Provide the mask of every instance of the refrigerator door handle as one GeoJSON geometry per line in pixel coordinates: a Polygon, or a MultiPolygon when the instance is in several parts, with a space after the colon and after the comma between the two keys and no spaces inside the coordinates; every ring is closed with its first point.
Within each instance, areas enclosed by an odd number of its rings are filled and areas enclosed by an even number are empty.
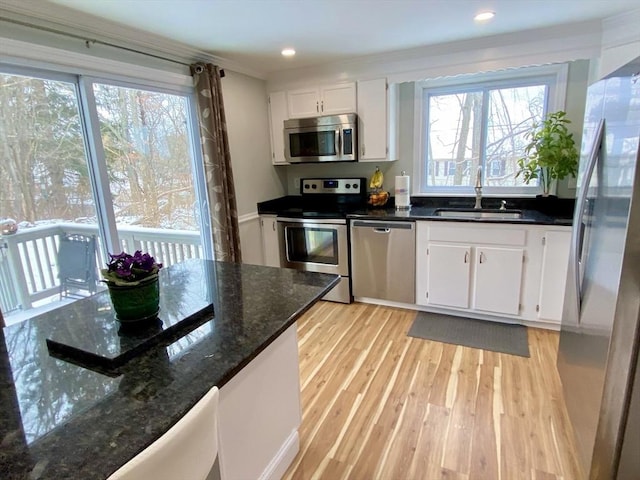
{"type": "Polygon", "coordinates": [[[594,141],[588,160],[584,175],[584,181],[576,201],[574,227],[572,231],[571,246],[572,257],[571,260],[573,267],[578,317],[578,323],[580,323],[580,319],[582,292],[582,283],[580,267],[580,259],[582,255],[584,229],[584,225],[583,221],[584,211],[587,201],[588,188],[591,183],[592,178],[595,171],[595,166],[601,150],[604,133],[604,119],[601,119],[597,126],[594,141]]]}

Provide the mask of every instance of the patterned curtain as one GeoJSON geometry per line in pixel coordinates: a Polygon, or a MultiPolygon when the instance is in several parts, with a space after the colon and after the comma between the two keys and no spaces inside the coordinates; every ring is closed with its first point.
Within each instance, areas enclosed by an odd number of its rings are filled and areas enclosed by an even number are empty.
{"type": "Polygon", "coordinates": [[[210,207],[215,255],[216,260],[241,263],[241,254],[236,202],[227,131],[223,102],[220,70],[217,66],[210,64],[198,63],[191,66],[191,73],[194,79],[198,118],[208,197],[210,207]]]}

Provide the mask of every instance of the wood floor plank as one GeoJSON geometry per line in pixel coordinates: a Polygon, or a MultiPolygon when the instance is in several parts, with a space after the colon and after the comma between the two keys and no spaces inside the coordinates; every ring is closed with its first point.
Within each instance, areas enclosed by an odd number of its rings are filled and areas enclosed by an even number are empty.
{"type": "Polygon", "coordinates": [[[303,420],[300,429],[300,451],[285,475],[286,480],[300,479],[433,480],[441,479],[488,480],[582,480],[576,460],[573,435],[564,404],[560,381],[555,366],[558,342],[558,333],[539,329],[528,329],[531,358],[526,358],[413,338],[406,335],[416,313],[408,310],[356,303],[348,305],[320,301],[298,321],[303,420]]]}
{"type": "Polygon", "coordinates": [[[469,480],[499,480],[499,471],[497,451],[496,426],[493,421],[494,381],[494,366],[483,363],[480,367],[477,398],[475,415],[476,425],[481,425],[483,428],[474,428],[473,433],[469,475],[469,480]]]}

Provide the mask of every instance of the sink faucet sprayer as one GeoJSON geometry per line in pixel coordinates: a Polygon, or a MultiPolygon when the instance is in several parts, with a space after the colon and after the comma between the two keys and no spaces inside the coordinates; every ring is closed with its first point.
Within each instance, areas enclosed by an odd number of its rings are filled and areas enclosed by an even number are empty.
{"type": "Polygon", "coordinates": [[[481,181],[482,173],[482,168],[480,165],[477,170],[475,189],[476,195],[475,209],[481,209],[482,207],[481,203],[482,197],[482,179],[481,181]]]}

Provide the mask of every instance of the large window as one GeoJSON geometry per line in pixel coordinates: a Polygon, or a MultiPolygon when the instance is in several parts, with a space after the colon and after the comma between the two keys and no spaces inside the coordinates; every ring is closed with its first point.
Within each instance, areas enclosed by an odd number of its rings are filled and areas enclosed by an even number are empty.
{"type": "Polygon", "coordinates": [[[481,181],[485,193],[516,194],[536,194],[539,189],[537,184],[524,185],[521,177],[516,178],[518,159],[523,156],[526,142],[525,134],[530,130],[533,124],[542,120],[547,111],[557,107],[557,75],[524,75],[520,71],[517,77],[507,78],[514,73],[495,74],[487,81],[487,76],[474,79],[441,81],[435,86],[432,81],[418,84],[419,94],[418,110],[422,116],[420,142],[419,180],[421,193],[471,194],[476,183],[479,166],[481,171],[481,181]]]}
{"type": "Polygon", "coordinates": [[[193,129],[192,91],[178,88],[166,91],[129,83],[120,83],[66,74],[0,66],[0,176],[4,185],[0,190],[0,218],[5,226],[0,234],[0,307],[7,320],[52,300],[77,298],[100,289],[98,270],[106,260],[108,252],[145,250],[167,266],[192,257],[212,257],[210,237],[200,219],[207,217],[205,196],[193,129]],[[82,286],[67,290],[61,268],[61,242],[72,236],[77,240],[87,240],[95,251],[95,261],[89,265],[93,272],[82,286]],[[18,230],[13,232],[7,227],[7,219],[15,220],[18,230]]]}

